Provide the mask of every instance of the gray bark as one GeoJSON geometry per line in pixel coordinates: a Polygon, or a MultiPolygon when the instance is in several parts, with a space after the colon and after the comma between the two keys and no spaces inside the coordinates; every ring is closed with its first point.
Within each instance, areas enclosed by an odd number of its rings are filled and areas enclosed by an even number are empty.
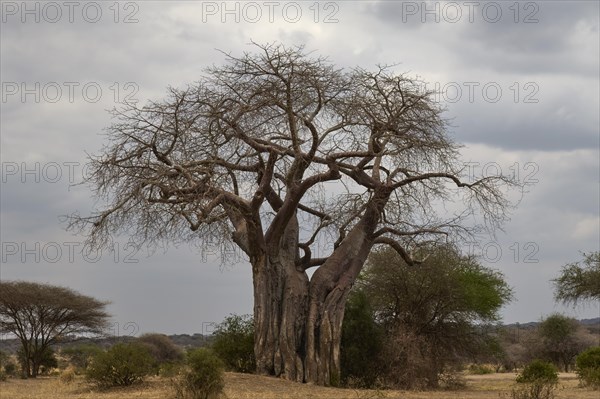
{"type": "Polygon", "coordinates": [[[255,350],[258,373],[277,376],[296,381],[314,383],[320,385],[335,385],[339,384],[341,331],[346,301],[351,288],[365,262],[374,242],[372,235],[377,225],[380,212],[388,198],[388,192],[374,196],[367,211],[323,265],[315,272],[310,281],[304,269],[300,266],[298,248],[298,225],[296,217],[291,219],[279,242],[267,248],[266,254],[252,258],[254,283],[255,350]]]}

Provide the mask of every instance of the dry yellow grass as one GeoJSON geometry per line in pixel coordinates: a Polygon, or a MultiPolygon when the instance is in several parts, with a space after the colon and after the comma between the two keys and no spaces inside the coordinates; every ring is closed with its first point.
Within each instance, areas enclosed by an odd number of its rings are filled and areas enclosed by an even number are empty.
{"type": "MultiPolygon", "coordinates": [[[[514,384],[515,374],[498,374],[475,376],[467,376],[467,387],[459,391],[416,392],[359,390],[328,388],[290,382],[273,378],[233,373],[226,373],[226,399],[369,399],[373,398],[402,399],[510,399],[510,391],[514,384]]],[[[57,378],[41,378],[34,380],[11,379],[0,383],[0,399],[115,399],[119,398],[168,399],[172,396],[168,380],[155,378],[135,387],[98,391],[79,377],[70,384],[63,383],[57,378]]],[[[600,399],[600,392],[579,387],[575,374],[560,374],[560,387],[556,399],[600,399]]]]}

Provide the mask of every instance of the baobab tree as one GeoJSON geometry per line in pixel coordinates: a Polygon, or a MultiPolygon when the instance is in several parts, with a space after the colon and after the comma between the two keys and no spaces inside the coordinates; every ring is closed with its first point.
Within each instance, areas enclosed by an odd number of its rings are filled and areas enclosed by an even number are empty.
{"type": "Polygon", "coordinates": [[[237,57],[228,55],[224,65],[210,68],[199,82],[184,89],[170,89],[167,99],[142,106],[127,104],[114,112],[115,120],[108,130],[109,142],[98,156],[92,157],[89,182],[107,205],[86,217],[74,216],[70,227],[83,229],[91,246],[108,245],[113,234],[124,232],[145,245],[167,241],[192,241],[215,235],[240,247],[252,267],[254,295],[255,351],[258,373],[326,385],[336,381],[339,375],[341,324],[349,290],[374,246],[388,245],[398,252],[410,265],[419,261],[411,255],[419,243],[446,240],[470,233],[479,226],[495,227],[502,222],[510,205],[503,189],[515,183],[501,175],[464,180],[464,169],[459,160],[458,146],[449,138],[441,108],[419,82],[381,66],[374,73],[360,68],[339,70],[326,59],[307,54],[302,47],[255,45],[256,52],[237,57]],[[436,212],[442,203],[451,203],[455,211],[436,212]],[[482,221],[470,226],[464,220],[473,215],[482,221]]]}

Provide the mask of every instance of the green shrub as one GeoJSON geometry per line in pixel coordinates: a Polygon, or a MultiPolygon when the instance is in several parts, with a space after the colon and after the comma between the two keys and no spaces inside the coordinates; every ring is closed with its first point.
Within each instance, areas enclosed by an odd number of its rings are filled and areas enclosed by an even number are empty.
{"type": "Polygon", "coordinates": [[[582,385],[592,387],[596,389],[600,389],[600,347],[592,347],[578,355],[576,359],[577,374],[582,385]]]}
{"type": "Polygon", "coordinates": [[[495,370],[490,367],[485,365],[471,364],[468,369],[468,373],[470,374],[477,375],[482,375],[491,374],[495,373],[495,370]]]}
{"type": "Polygon", "coordinates": [[[524,386],[512,390],[512,399],[553,399],[555,396],[555,390],[558,383],[558,375],[556,367],[553,364],[539,360],[534,360],[524,367],[521,373],[517,376],[516,381],[524,386]]]}
{"type": "Polygon", "coordinates": [[[10,355],[4,351],[0,351],[0,380],[5,381],[9,377],[15,377],[17,374],[17,365],[13,361],[10,355]]]}
{"type": "Polygon", "coordinates": [[[252,316],[248,315],[241,316],[237,315],[229,315],[222,323],[217,326],[213,335],[214,339],[212,344],[212,348],[217,355],[221,358],[224,363],[226,368],[232,371],[247,373],[255,372],[256,364],[254,353],[254,326],[252,316]]]}
{"type": "Polygon", "coordinates": [[[341,383],[346,386],[361,388],[372,388],[376,386],[383,367],[380,357],[383,345],[383,330],[375,321],[374,315],[365,293],[361,290],[351,292],[345,307],[340,350],[341,354],[341,383]]]}
{"type": "Polygon", "coordinates": [[[7,376],[14,377],[18,374],[18,368],[16,364],[14,362],[10,361],[5,364],[4,365],[4,371],[7,376]]]}
{"type": "Polygon", "coordinates": [[[539,360],[534,360],[524,367],[523,371],[518,375],[516,381],[519,383],[528,383],[541,382],[552,383],[556,384],[558,381],[558,375],[556,367],[551,363],[546,362],[539,360]]]}
{"type": "Polygon", "coordinates": [[[75,372],[84,372],[87,368],[89,364],[91,359],[97,354],[102,352],[102,350],[98,345],[92,344],[80,344],[72,347],[64,348],[61,352],[61,354],[67,357],[69,364],[75,368],[75,372]]]}
{"type": "Polygon", "coordinates": [[[551,399],[555,398],[555,392],[556,386],[549,384],[541,383],[532,383],[525,386],[514,389],[512,389],[511,394],[511,399],[551,399]]]}
{"type": "Polygon", "coordinates": [[[174,386],[177,399],[213,399],[221,396],[224,388],[224,365],[220,358],[214,354],[210,349],[200,348],[188,352],[186,366],[174,382],[174,386]]]}
{"type": "Polygon", "coordinates": [[[6,362],[10,359],[10,355],[7,353],[1,350],[0,351],[0,368],[2,368],[6,362]]]}
{"type": "Polygon", "coordinates": [[[184,359],[184,352],[176,345],[173,342],[169,337],[163,334],[151,333],[153,334],[145,334],[139,337],[138,341],[147,347],[150,353],[154,359],[159,369],[166,364],[181,363],[184,359]]]}
{"type": "Polygon", "coordinates": [[[86,377],[91,381],[103,387],[116,386],[127,386],[142,381],[145,376],[149,375],[153,371],[154,361],[147,348],[140,344],[136,343],[125,344],[121,343],[115,345],[105,352],[100,352],[93,357],[86,371],[86,377]]]}
{"type": "Polygon", "coordinates": [[[158,375],[165,378],[172,378],[176,376],[180,373],[182,367],[182,363],[165,363],[159,366],[158,375]]]}

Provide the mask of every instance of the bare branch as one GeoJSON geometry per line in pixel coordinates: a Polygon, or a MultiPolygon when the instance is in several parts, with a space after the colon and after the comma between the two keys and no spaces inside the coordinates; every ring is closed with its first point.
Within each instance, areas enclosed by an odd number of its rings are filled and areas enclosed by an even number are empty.
{"type": "Polygon", "coordinates": [[[469,216],[483,214],[484,224],[496,228],[505,220],[511,205],[504,190],[517,185],[505,176],[491,176],[472,182],[462,179],[458,148],[448,136],[442,109],[420,82],[383,66],[373,71],[357,68],[349,70],[336,69],[327,59],[312,56],[301,48],[271,44],[255,46],[258,51],[237,57],[226,53],[227,63],[207,69],[201,81],[182,89],[170,88],[166,99],[141,106],[128,104],[113,112],[114,121],[108,130],[109,141],[100,156],[91,158],[91,173],[87,180],[102,206],[90,216],[73,215],[68,226],[86,231],[89,244],[106,245],[114,234],[123,233],[149,244],[167,241],[194,242],[205,234],[218,235],[224,242],[235,243],[249,256],[264,260],[266,248],[275,248],[284,240],[295,248],[294,264],[321,265],[321,260],[313,262],[311,249],[326,239],[336,252],[357,226],[369,225],[368,238],[390,245],[399,251],[423,241],[462,236],[480,227],[466,224],[469,216]],[[329,181],[330,199],[316,192],[329,181]],[[310,221],[301,225],[302,235],[295,232],[299,216],[310,221]],[[448,203],[462,208],[450,213],[440,209],[448,203]],[[375,207],[370,201],[379,195],[382,205],[375,207]]]}

